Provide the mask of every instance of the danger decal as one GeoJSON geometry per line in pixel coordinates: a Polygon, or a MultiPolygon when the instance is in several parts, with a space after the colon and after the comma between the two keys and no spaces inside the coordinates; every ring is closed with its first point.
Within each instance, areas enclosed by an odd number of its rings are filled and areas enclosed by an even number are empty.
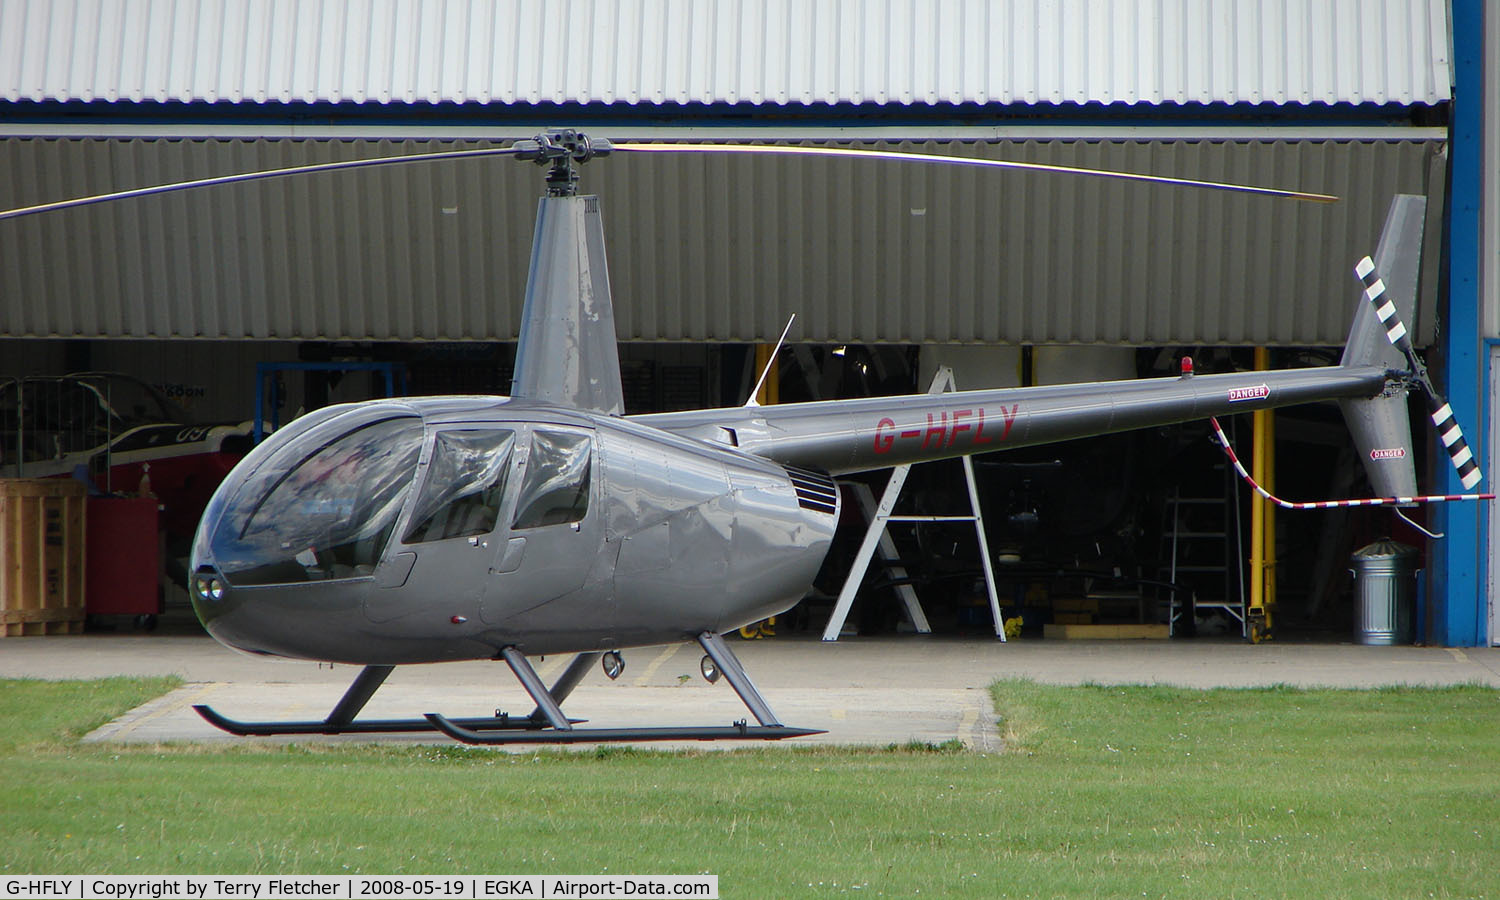
{"type": "Polygon", "coordinates": [[[1394,459],[1401,459],[1406,457],[1408,451],[1403,447],[1379,449],[1371,449],[1370,456],[1371,460],[1394,459]]]}
{"type": "Polygon", "coordinates": [[[1264,384],[1247,387],[1230,389],[1228,393],[1228,401],[1233,402],[1267,399],[1270,393],[1270,387],[1264,384]]]}

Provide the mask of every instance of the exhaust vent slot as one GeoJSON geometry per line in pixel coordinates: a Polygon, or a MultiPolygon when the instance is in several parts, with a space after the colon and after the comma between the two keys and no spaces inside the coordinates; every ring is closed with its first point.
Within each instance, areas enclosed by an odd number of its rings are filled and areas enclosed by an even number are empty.
{"type": "Polygon", "coordinates": [[[811,470],[788,466],[785,469],[791,481],[801,508],[832,515],[837,513],[839,499],[838,490],[833,478],[823,473],[811,470]]]}

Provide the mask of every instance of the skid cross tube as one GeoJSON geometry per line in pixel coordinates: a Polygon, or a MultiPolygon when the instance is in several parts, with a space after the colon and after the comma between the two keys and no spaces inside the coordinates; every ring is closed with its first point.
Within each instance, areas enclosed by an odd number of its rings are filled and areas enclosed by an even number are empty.
{"type": "MultiPolygon", "coordinates": [[[[602,650],[578,654],[553,685],[549,692],[553,700],[559,705],[564,702],[592,666],[603,654],[602,650]]],[[[536,718],[544,714],[539,706],[531,715],[536,718]]]]}
{"type": "Polygon", "coordinates": [[[747,707],[762,726],[777,727],[781,724],[753,683],[741,664],[720,635],[710,632],[703,632],[697,636],[697,641],[714,662],[747,707]]]}
{"type": "Polygon", "coordinates": [[[524,655],[512,645],[501,649],[501,655],[526,690],[536,702],[538,711],[544,716],[551,728],[560,731],[568,731],[573,727],[561,710],[558,702],[544,684],[524,655]]]}
{"type": "MultiPolygon", "coordinates": [[[[455,739],[466,743],[491,745],[527,743],[595,743],[669,741],[706,741],[731,739],[774,740],[825,733],[821,730],[791,727],[782,724],[756,688],[741,664],[719,634],[705,632],[696,636],[696,640],[713,661],[760,724],[750,726],[745,719],[726,726],[611,728],[593,728],[551,727],[501,733],[488,733],[435,713],[425,716],[432,727],[455,739]]],[[[507,647],[500,653],[537,703],[539,713],[551,720],[553,709],[557,717],[563,717],[559,704],[583,676],[584,670],[602,654],[595,652],[580,654],[558,680],[551,692],[546,690],[523,654],[515,647],[507,647]]],[[[538,713],[533,713],[533,721],[539,721],[538,713]]]]}
{"type": "Polygon", "coordinates": [[[395,668],[390,665],[371,665],[363,668],[326,719],[326,724],[335,728],[348,727],[395,668]]]}

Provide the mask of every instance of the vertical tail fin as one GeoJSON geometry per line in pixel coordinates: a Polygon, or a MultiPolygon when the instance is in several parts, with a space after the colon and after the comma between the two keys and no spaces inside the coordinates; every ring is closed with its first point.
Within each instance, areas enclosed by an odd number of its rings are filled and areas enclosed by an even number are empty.
{"type": "MultiPolygon", "coordinates": [[[[1422,196],[1398,195],[1393,199],[1376,252],[1377,263],[1366,258],[1356,271],[1363,281],[1378,269],[1384,281],[1372,298],[1368,281],[1355,315],[1341,361],[1343,365],[1374,365],[1398,370],[1408,368],[1410,361],[1396,343],[1398,339],[1411,346],[1402,321],[1414,321],[1426,201],[1422,196]]],[[[1376,494],[1387,497],[1409,497],[1417,494],[1410,424],[1405,390],[1369,399],[1340,400],[1340,406],[1376,494]]]]}

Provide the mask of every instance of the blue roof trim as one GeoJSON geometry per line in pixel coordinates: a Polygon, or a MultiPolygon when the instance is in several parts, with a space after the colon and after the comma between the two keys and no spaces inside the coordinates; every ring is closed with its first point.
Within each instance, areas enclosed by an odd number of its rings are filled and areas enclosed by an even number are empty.
{"type": "Polygon", "coordinates": [[[209,103],[76,101],[0,102],[0,118],[12,123],[31,124],[64,122],[128,124],[345,125],[400,126],[494,126],[517,120],[529,124],[553,122],[579,127],[625,123],[671,127],[757,126],[844,127],[905,125],[950,126],[1001,126],[1250,127],[1445,126],[1448,118],[1448,103],[1431,106],[1328,104],[1165,104],[1161,105],[1079,104],[899,106],[890,104],[769,106],[764,104],[664,105],[620,104],[357,104],[209,103]]]}

